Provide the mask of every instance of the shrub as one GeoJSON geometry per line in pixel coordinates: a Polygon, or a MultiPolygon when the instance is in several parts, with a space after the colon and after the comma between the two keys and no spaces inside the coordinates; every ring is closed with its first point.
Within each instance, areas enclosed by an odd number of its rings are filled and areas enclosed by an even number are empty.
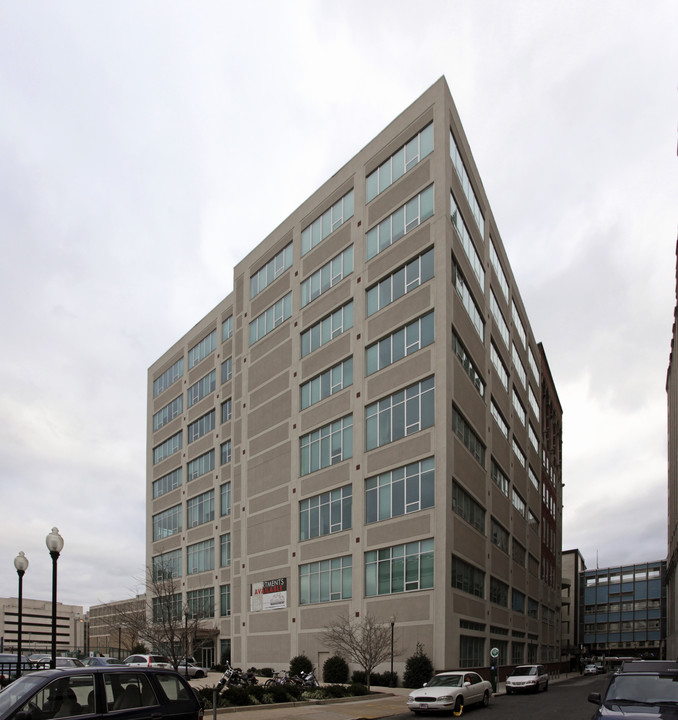
{"type": "Polygon", "coordinates": [[[290,669],[289,671],[291,676],[300,675],[302,672],[307,673],[313,671],[313,665],[310,659],[302,654],[294,657],[290,662],[290,669]]]}
{"type": "Polygon", "coordinates": [[[235,686],[227,686],[222,695],[229,705],[238,706],[244,706],[252,704],[252,697],[246,688],[235,686]]]}
{"type": "Polygon", "coordinates": [[[414,655],[407,659],[405,671],[403,678],[403,687],[416,688],[421,687],[430,680],[434,672],[433,664],[429,658],[423,653],[423,645],[417,642],[417,649],[414,655]]]}
{"type": "Polygon", "coordinates": [[[274,672],[273,668],[267,667],[260,669],[259,673],[262,677],[271,678],[273,677],[274,672]]]}
{"type": "Polygon", "coordinates": [[[361,696],[369,694],[369,692],[364,684],[356,682],[353,682],[348,689],[350,694],[354,696],[361,696]]]}
{"type": "Polygon", "coordinates": [[[320,688],[324,693],[327,698],[335,698],[348,697],[350,694],[350,690],[342,685],[332,684],[334,685],[327,685],[322,688],[320,688]]]}
{"type": "Polygon", "coordinates": [[[322,676],[323,682],[330,683],[345,683],[348,681],[349,673],[349,668],[345,659],[338,655],[335,655],[327,659],[323,666],[322,676]]]}
{"type": "Polygon", "coordinates": [[[351,679],[351,683],[356,684],[356,683],[366,685],[367,681],[366,675],[365,671],[361,670],[356,670],[352,672],[351,679]]]}

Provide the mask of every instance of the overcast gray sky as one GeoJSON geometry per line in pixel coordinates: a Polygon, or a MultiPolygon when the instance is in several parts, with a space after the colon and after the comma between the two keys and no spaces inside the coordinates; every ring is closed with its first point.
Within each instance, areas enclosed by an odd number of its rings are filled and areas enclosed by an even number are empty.
{"type": "Polygon", "coordinates": [[[677,233],[678,5],[675,0],[510,2],[503,0],[252,2],[0,2],[0,377],[0,596],[17,596],[13,557],[22,549],[31,563],[24,580],[24,597],[50,599],[51,574],[44,537],[55,524],[66,541],[59,565],[59,600],[86,606],[140,592],[144,566],[146,382],[148,366],[232,289],[232,266],[442,74],[447,77],[537,338],[544,344],[564,410],[564,549],[579,547],[589,567],[655,560],[666,557],[666,381],[675,297],[675,250],[677,233]]]}

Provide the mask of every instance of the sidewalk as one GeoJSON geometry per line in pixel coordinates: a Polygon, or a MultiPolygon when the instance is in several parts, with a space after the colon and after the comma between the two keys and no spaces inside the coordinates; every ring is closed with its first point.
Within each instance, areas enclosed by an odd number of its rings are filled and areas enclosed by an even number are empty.
{"type": "MultiPolygon", "coordinates": [[[[406,700],[412,689],[403,687],[392,688],[372,686],[373,695],[368,697],[337,699],[329,701],[314,701],[310,702],[252,706],[229,708],[218,708],[216,717],[225,720],[237,720],[227,717],[235,713],[243,713],[238,720],[375,720],[407,712],[406,700]]],[[[206,679],[190,682],[195,686],[214,686],[221,675],[211,672],[206,679]]],[[[575,676],[579,673],[564,673],[557,677],[551,677],[549,683],[556,683],[575,676]]],[[[505,695],[505,682],[498,682],[496,695],[505,695]]],[[[211,720],[214,716],[214,711],[210,709],[205,711],[205,720],[211,720]]]]}

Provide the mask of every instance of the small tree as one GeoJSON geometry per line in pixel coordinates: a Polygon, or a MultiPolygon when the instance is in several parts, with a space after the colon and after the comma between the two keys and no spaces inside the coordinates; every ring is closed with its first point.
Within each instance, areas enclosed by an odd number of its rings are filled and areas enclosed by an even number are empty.
{"type": "Polygon", "coordinates": [[[325,683],[345,683],[348,681],[349,673],[349,668],[345,659],[338,655],[334,655],[327,659],[323,666],[322,673],[322,678],[325,683]]]}
{"type": "MultiPolygon", "coordinates": [[[[363,617],[352,621],[348,616],[343,616],[326,626],[320,637],[321,641],[340,655],[354,661],[365,671],[367,688],[370,689],[370,677],[372,672],[378,665],[391,658],[391,628],[390,623],[379,622],[373,615],[367,614],[363,617]]],[[[398,654],[394,647],[394,657],[398,654]]]]}
{"type": "Polygon", "coordinates": [[[313,669],[313,665],[310,659],[305,654],[301,654],[294,657],[290,662],[290,668],[289,672],[291,676],[301,675],[303,673],[310,673],[313,669]]]}
{"type": "Polygon", "coordinates": [[[403,683],[404,687],[415,688],[421,687],[430,680],[434,672],[432,661],[423,653],[423,645],[418,642],[415,654],[407,659],[405,672],[403,678],[403,683]]]}
{"type": "Polygon", "coordinates": [[[152,567],[147,568],[146,583],[146,601],[135,607],[133,611],[128,608],[114,608],[107,620],[109,627],[119,629],[128,636],[136,639],[135,644],[145,643],[151,646],[152,650],[166,655],[176,670],[184,653],[190,656],[190,638],[195,634],[201,619],[211,614],[209,608],[193,607],[182,607],[182,596],[180,582],[175,576],[173,566],[169,563],[155,563],[152,567]]]}

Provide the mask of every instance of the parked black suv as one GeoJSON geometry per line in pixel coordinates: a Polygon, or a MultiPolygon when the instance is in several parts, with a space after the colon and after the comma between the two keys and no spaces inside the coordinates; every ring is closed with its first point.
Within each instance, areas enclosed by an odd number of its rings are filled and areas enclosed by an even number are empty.
{"type": "Polygon", "coordinates": [[[118,720],[135,720],[149,717],[174,720],[203,720],[203,705],[187,681],[174,671],[148,668],[111,667],[87,667],[44,670],[27,673],[0,691],[0,720],[46,720],[87,716],[88,720],[107,717],[109,712],[118,720]]]}
{"type": "Polygon", "coordinates": [[[592,720],[604,719],[609,720],[678,720],[678,662],[664,661],[625,661],[620,670],[611,677],[603,697],[598,693],[589,693],[588,700],[599,706],[592,720]]]}

